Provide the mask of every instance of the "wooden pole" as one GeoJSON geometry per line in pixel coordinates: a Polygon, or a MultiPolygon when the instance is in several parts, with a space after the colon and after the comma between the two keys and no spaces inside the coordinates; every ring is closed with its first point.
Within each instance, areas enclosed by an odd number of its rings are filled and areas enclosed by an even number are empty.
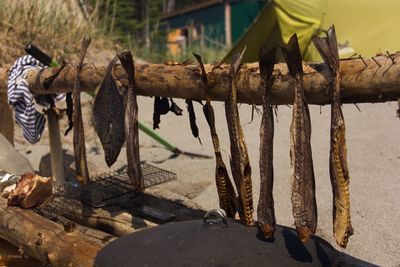
{"type": "MultiPolygon", "coordinates": [[[[373,59],[350,59],[341,61],[341,103],[359,103],[396,101],[400,96],[400,51],[389,58],[388,56],[375,56],[376,63],[373,59]]],[[[135,81],[139,95],[150,96],[159,96],[199,100],[205,100],[206,94],[203,85],[198,65],[137,64],[135,71],[135,81]]],[[[308,103],[321,105],[330,103],[328,88],[330,83],[331,75],[328,67],[322,63],[304,63],[304,89],[308,103]]],[[[41,72],[31,71],[28,75],[29,87],[34,94],[45,94],[65,92],[70,92],[73,85],[74,78],[76,74],[76,68],[69,64],[61,72],[50,87],[46,89],[46,79],[52,76],[58,70],[54,68],[48,68],[41,72]]],[[[261,93],[258,63],[251,63],[242,65],[237,78],[238,86],[238,103],[261,104],[261,93]]],[[[286,64],[282,63],[274,65],[274,81],[272,89],[271,105],[287,105],[293,103],[293,81],[288,72],[286,64]]],[[[225,101],[228,94],[229,65],[225,64],[205,64],[209,84],[211,101],[225,101]]],[[[81,90],[92,92],[102,81],[106,72],[106,66],[95,66],[86,63],[81,72],[81,90]]],[[[117,82],[127,86],[127,74],[120,65],[115,65],[114,74],[117,82]]],[[[6,90],[6,77],[7,70],[0,69],[0,91],[6,90]]]]}
{"type": "Polygon", "coordinates": [[[50,148],[51,166],[53,179],[55,180],[56,186],[63,185],[65,182],[64,163],[62,147],[60,132],[59,121],[58,116],[54,108],[50,108],[46,113],[48,122],[49,138],[50,148]]]}
{"type": "Polygon", "coordinates": [[[225,43],[227,46],[231,46],[232,44],[232,36],[231,17],[231,4],[229,0],[225,0],[224,4],[225,30],[225,43]]]}
{"type": "Polygon", "coordinates": [[[103,231],[116,236],[121,236],[129,234],[145,228],[156,226],[156,224],[144,219],[132,215],[125,210],[114,205],[103,208],[92,208],[85,206],[77,200],[75,200],[63,197],[57,197],[49,204],[51,209],[55,210],[59,214],[68,219],[85,226],[103,231]]]}
{"type": "Polygon", "coordinates": [[[0,198],[0,237],[20,248],[23,253],[33,257],[50,266],[93,266],[94,260],[97,253],[103,246],[99,241],[94,242],[80,231],[75,231],[71,233],[67,233],[61,225],[46,219],[33,211],[16,207],[8,207],[6,199],[0,198]]]}

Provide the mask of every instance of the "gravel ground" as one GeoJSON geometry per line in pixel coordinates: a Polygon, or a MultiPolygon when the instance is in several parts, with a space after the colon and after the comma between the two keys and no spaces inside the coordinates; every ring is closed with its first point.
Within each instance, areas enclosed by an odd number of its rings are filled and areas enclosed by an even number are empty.
{"type": "MultiPolygon", "coordinates": [[[[396,103],[358,105],[361,112],[353,105],[344,105],[347,132],[348,158],[351,179],[350,186],[352,223],[355,231],[349,242],[346,253],[381,266],[400,266],[400,233],[398,225],[400,221],[400,179],[400,120],[395,117],[396,103]]],[[[140,134],[141,160],[178,174],[176,181],[154,187],[148,190],[173,198],[191,199],[206,210],[219,207],[214,179],[215,162],[213,158],[209,159],[192,158],[187,156],[171,157],[171,153],[146,135],[140,134]]],[[[317,234],[327,240],[338,249],[332,237],[332,197],[328,166],[330,111],[330,107],[311,106],[312,132],[312,144],[316,183],[316,190],[318,209],[318,227],[317,234]]],[[[277,223],[289,226],[293,226],[290,198],[290,188],[289,129],[291,117],[291,107],[281,106],[278,111],[278,116],[275,125],[274,152],[274,167],[275,173],[274,194],[277,223]]],[[[210,155],[214,155],[208,127],[199,104],[195,103],[195,107],[202,145],[191,134],[184,100],[175,100],[184,110],[184,115],[180,117],[170,114],[162,117],[158,133],[182,150],[210,155]]],[[[239,110],[251,161],[253,184],[253,195],[256,207],[259,193],[259,131],[261,116],[255,113],[253,122],[249,123],[251,116],[251,106],[241,105],[239,110]]],[[[92,174],[109,170],[103,159],[103,153],[99,142],[90,125],[90,99],[84,96],[85,101],[83,113],[88,123],[85,129],[89,166],[92,174]]],[[[42,156],[49,152],[47,133],[37,145],[26,144],[17,128],[17,147],[21,153],[27,157],[38,171],[42,156]]],[[[229,166],[229,141],[223,103],[218,102],[214,103],[217,128],[226,165],[229,166]]],[[[153,99],[149,98],[139,97],[139,118],[141,122],[152,125],[153,99]]],[[[68,175],[73,175],[72,133],[63,140],[63,146],[66,150],[68,175]]],[[[113,169],[127,164],[125,154],[123,150],[113,169]]],[[[50,168],[42,159],[41,172],[49,172],[50,168]]],[[[68,123],[63,118],[62,129],[68,123]]]]}

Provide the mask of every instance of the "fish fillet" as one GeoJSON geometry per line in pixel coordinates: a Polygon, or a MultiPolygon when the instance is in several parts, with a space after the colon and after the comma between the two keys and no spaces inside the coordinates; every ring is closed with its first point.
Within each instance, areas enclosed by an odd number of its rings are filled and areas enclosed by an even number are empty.
{"type": "Polygon", "coordinates": [[[304,94],[303,83],[303,72],[301,55],[296,33],[290,39],[286,47],[282,49],[290,74],[293,78],[295,92],[291,125],[290,130],[290,147],[291,169],[291,189],[292,193],[291,198],[295,226],[301,241],[304,242],[308,240],[311,235],[315,234],[317,223],[317,210],[315,194],[315,182],[312,157],[311,142],[311,126],[309,110],[304,94]]]}
{"type": "Polygon", "coordinates": [[[111,167],[117,159],[125,140],[124,119],[125,108],[123,99],[119,92],[112,74],[114,66],[118,59],[117,55],[109,64],[107,70],[106,75],[95,97],[93,108],[93,123],[96,133],[97,133],[103,147],[105,154],[105,160],[108,166],[111,167]]]}
{"type": "Polygon", "coordinates": [[[260,130],[260,159],[259,163],[260,167],[260,194],[257,211],[258,223],[266,239],[267,238],[272,238],[274,234],[276,221],[274,209],[273,188],[274,173],[273,168],[273,144],[274,130],[273,111],[269,101],[273,79],[272,75],[276,57],[276,48],[272,48],[267,54],[263,49],[260,52],[260,59],[259,63],[262,86],[262,104],[263,112],[260,130]]]}
{"type": "Polygon", "coordinates": [[[331,126],[330,149],[329,166],[331,183],[333,194],[333,231],[335,239],[338,245],[344,248],[347,246],[348,240],[353,233],[350,217],[349,177],[347,161],[347,152],[345,134],[345,123],[341,107],[340,94],[340,63],[336,35],[334,25],[328,30],[326,38],[320,38],[314,35],[312,39],[314,44],[325,63],[329,66],[332,73],[331,89],[330,93],[331,101],[331,126]]]}
{"type": "Polygon", "coordinates": [[[216,184],[219,201],[220,208],[224,210],[229,218],[235,218],[237,210],[237,198],[227,170],[224,162],[222,156],[220,148],[219,139],[216,131],[215,120],[215,116],[213,108],[209,97],[206,92],[209,92],[208,82],[206,72],[200,56],[195,54],[194,54],[200,65],[202,73],[202,80],[205,87],[206,93],[206,103],[203,107],[203,112],[210,128],[211,137],[215,154],[216,164],[215,174],[216,184]]]}
{"type": "Polygon", "coordinates": [[[244,49],[241,53],[235,54],[230,67],[229,84],[229,93],[228,98],[225,102],[225,111],[226,115],[231,147],[231,166],[232,174],[238,194],[238,210],[241,221],[248,226],[254,226],[253,211],[254,213],[252,194],[251,167],[249,160],[247,148],[245,143],[243,131],[241,127],[237,103],[237,84],[236,79],[240,66],[240,62],[244,52],[244,49]]]}
{"type": "Polygon", "coordinates": [[[76,178],[81,184],[85,184],[89,182],[89,174],[87,164],[84,131],[82,117],[80,97],[80,72],[82,68],[84,58],[86,54],[87,49],[91,41],[90,38],[85,37],[82,42],[82,45],[77,73],[73,90],[73,125],[74,123],[73,140],[74,151],[76,170],[76,178]]]}
{"type": "Polygon", "coordinates": [[[127,94],[127,101],[125,113],[125,127],[126,145],[126,149],[128,165],[128,175],[132,183],[137,191],[143,191],[145,186],[140,162],[139,143],[138,120],[138,109],[137,98],[135,93],[134,72],[134,64],[132,56],[129,51],[125,51],[118,55],[122,65],[127,73],[128,77],[129,84],[127,94]]]}

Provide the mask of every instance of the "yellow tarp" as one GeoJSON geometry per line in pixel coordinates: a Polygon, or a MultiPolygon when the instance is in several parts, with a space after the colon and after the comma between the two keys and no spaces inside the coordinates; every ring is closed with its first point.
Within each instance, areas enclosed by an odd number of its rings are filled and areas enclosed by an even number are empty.
{"type": "Polygon", "coordinates": [[[244,35],[234,46],[227,56],[224,61],[229,62],[233,52],[241,50],[246,44],[247,48],[243,58],[243,62],[257,62],[260,47],[264,42],[268,48],[286,43],[293,33],[297,33],[303,57],[305,61],[317,61],[321,60],[310,40],[311,36],[321,30],[327,30],[333,23],[336,28],[340,57],[347,57],[357,53],[365,57],[373,56],[379,53],[400,51],[400,36],[398,28],[400,24],[400,0],[276,0],[272,0],[265,7],[253,24],[244,35]]]}

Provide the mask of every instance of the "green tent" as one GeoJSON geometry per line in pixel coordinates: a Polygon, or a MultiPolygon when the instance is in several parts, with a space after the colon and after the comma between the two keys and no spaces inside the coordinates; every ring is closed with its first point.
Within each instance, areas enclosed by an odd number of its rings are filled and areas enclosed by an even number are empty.
{"type": "Polygon", "coordinates": [[[394,52],[400,50],[400,36],[398,28],[400,24],[400,0],[275,0],[270,0],[263,10],[243,36],[233,47],[224,60],[228,63],[233,53],[242,49],[246,44],[247,48],[243,58],[243,62],[257,62],[259,50],[263,43],[268,48],[286,43],[293,33],[297,33],[303,58],[306,61],[317,61],[321,60],[311,41],[311,36],[321,30],[326,30],[334,23],[338,40],[340,58],[345,58],[357,53],[365,57],[370,57],[379,53],[394,52]]]}

